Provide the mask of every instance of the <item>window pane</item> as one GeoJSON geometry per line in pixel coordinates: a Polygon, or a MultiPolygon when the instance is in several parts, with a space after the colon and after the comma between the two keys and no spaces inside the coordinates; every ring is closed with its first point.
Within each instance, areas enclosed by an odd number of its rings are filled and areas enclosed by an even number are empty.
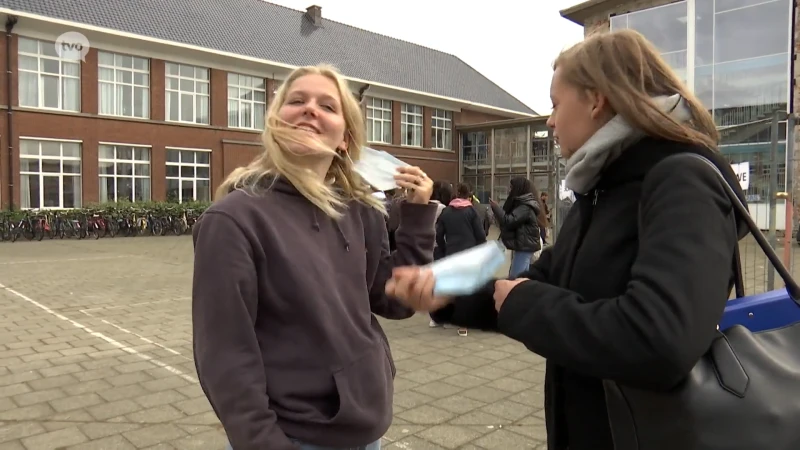
{"type": "Polygon", "coordinates": [[[181,183],[181,198],[182,202],[186,202],[191,201],[195,199],[194,192],[194,180],[183,180],[181,183]]]}
{"type": "Polygon", "coordinates": [[[138,176],[150,176],[150,165],[148,164],[135,164],[134,167],[134,174],[138,176]]]}
{"type": "Polygon", "coordinates": [[[180,198],[179,181],[174,179],[166,179],[166,198],[168,202],[173,202],[177,203],[180,202],[180,198]]]}
{"type": "Polygon", "coordinates": [[[148,74],[140,73],[135,73],[134,76],[134,84],[141,86],[149,86],[149,76],[148,74]]]}
{"type": "Polygon", "coordinates": [[[135,69],[140,70],[149,71],[149,60],[145,58],[135,57],[134,58],[134,67],[135,69]]]}
{"type": "Polygon", "coordinates": [[[195,153],[194,151],[186,150],[181,150],[180,153],[180,161],[183,163],[194,163],[195,161],[195,153]]]}
{"type": "Polygon", "coordinates": [[[38,173],[40,170],[40,160],[31,158],[20,158],[20,172],[34,172],[38,173]]]}
{"type": "Polygon", "coordinates": [[[81,207],[82,200],[81,177],[77,176],[63,176],[63,207],[68,208],[77,208],[81,207]]]}
{"type": "Polygon", "coordinates": [[[62,62],[62,74],[67,76],[80,77],[80,64],[76,63],[68,62],[62,62]]]}
{"type": "Polygon", "coordinates": [[[118,162],[116,165],[116,174],[120,176],[132,176],[133,174],[133,165],[130,163],[126,163],[118,162]]]}
{"type": "Polygon", "coordinates": [[[178,75],[179,71],[179,68],[177,64],[173,63],[166,63],[166,73],[169,75],[178,75]]]}
{"type": "Polygon", "coordinates": [[[185,65],[180,65],[179,71],[180,75],[180,76],[184,77],[193,78],[194,74],[194,70],[193,66],[185,65]]]}
{"type": "Polygon", "coordinates": [[[115,181],[114,177],[99,177],[99,200],[101,203],[106,202],[112,202],[116,200],[114,196],[116,191],[115,185],[115,181]]]}
{"type": "Polygon", "coordinates": [[[179,160],[179,151],[177,150],[168,149],[167,151],[166,149],[166,161],[171,162],[178,162],[179,160]]]}
{"type": "Polygon", "coordinates": [[[59,108],[59,78],[50,76],[41,76],[42,83],[43,95],[43,106],[49,108],[59,108]]]}
{"type": "Polygon", "coordinates": [[[112,162],[104,162],[102,161],[98,163],[98,173],[101,175],[112,175],[115,173],[114,170],[114,163],[112,162]]]}
{"type": "Polygon", "coordinates": [[[42,156],[59,157],[61,156],[61,145],[59,142],[49,141],[41,141],[40,145],[41,151],[42,156]]]}
{"type": "Polygon", "coordinates": [[[168,92],[166,99],[167,101],[168,120],[177,121],[180,119],[179,98],[180,93],[176,92],[168,92]]]}
{"type": "Polygon", "coordinates": [[[37,141],[27,140],[20,140],[20,155],[39,155],[39,144],[37,141]]]}
{"type": "Polygon", "coordinates": [[[203,124],[210,124],[209,107],[209,96],[200,96],[196,99],[198,108],[197,112],[198,116],[196,122],[203,124]]]}
{"type": "Polygon", "coordinates": [[[139,161],[149,161],[150,159],[150,148],[137,147],[135,148],[134,149],[134,159],[138,160],[139,161]]]}
{"type": "Polygon", "coordinates": [[[150,195],[150,178],[136,178],[134,181],[134,201],[149,201],[151,196],[150,195]]]}
{"type": "Polygon", "coordinates": [[[19,72],[19,104],[22,106],[35,107],[39,107],[39,77],[37,73],[23,72],[19,72]]]}
{"type": "Polygon", "coordinates": [[[117,201],[133,201],[133,179],[129,177],[122,177],[118,176],[116,179],[116,191],[117,201]]]}
{"type": "Polygon", "coordinates": [[[18,40],[18,48],[19,52],[22,52],[36,54],[38,53],[38,41],[29,38],[19,37],[18,40]]]}
{"type": "Polygon", "coordinates": [[[176,177],[176,179],[179,175],[179,166],[177,165],[167,165],[166,168],[166,177],[176,177]]]}
{"type": "Polygon", "coordinates": [[[22,193],[21,200],[22,208],[40,208],[40,179],[39,175],[21,175],[22,193]]]}
{"type": "Polygon", "coordinates": [[[735,61],[745,59],[788,52],[791,39],[789,33],[789,24],[787,20],[788,8],[786,2],[780,1],[774,1],[747,8],[743,8],[715,14],[714,40],[715,46],[715,62],[735,61]]]}
{"type": "Polygon", "coordinates": [[[38,71],[38,61],[36,57],[32,56],[18,55],[18,65],[20,70],[25,70],[38,71]]]}
{"type": "Polygon", "coordinates": [[[60,73],[60,65],[58,60],[55,60],[42,58],[40,61],[40,68],[42,72],[50,74],[54,74],[56,75],[60,73]]]}
{"type": "Polygon", "coordinates": [[[114,55],[108,52],[104,52],[100,51],[102,52],[98,52],[98,63],[104,65],[108,65],[110,66],[114,64],[114,55]]]}
{"type": "Polygon", "coordinates": [[[195,176],[195,170],[194,166],[190,166],[182,165],[184,166],[180,166],[180,176],[183,178],[194,178],[195,176]]]}
{"type": "Polygon", "coordinates": [[[62,109],[70,111],[80,111],[80,80],[73,78],[63,78],[63,104],[62,109]]]}
{"type": "Polygon", "coordinates": [[[62,160],[63,173],[76,174],[81,174],[81,162],[76,160],[62,160]]]}
{"type": "Polygon", "coordinates": [[[196,200],[199,201],[206,202],[210,201],[211,197],[210,192],[210,180],[196,180],[196,200]]]}
{"type": "Polygon", "coordinates": [[[43,207],[54,207],[56,208],[61,207],[61,182],[58,176],[43,176],[42,179],[43,184],[42,187],[44,200],[43,207]]]}
{"type": "Polygon", "coordinates": [[[196,161],[197,164],[209,164],[210,162],[210,152],[204,152],[200,151],[202,152],[197,152],[195,153],[196,161]]]}
{"type": "Polygon", "coordinates": [[[205,167],[201,166],[200,166],[196,168],[196,178],[210,178],[210,168],[206,166],[205,167]]]}
{"type": "Polygon", "coordinates": [[[191,94],[181,94],[180,117],[180,121],[194,121],[194,96],[191,94]]]}

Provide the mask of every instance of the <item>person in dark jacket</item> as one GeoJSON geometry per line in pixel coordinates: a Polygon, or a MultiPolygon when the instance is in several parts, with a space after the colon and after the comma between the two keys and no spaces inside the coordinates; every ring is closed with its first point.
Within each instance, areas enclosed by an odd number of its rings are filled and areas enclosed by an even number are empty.
{"type": "Polygon", "coordinates": [[[486,242],[486,236],[478,213],[471,202],[471,187],[465,183],[459,183],[456,196],[442,212],[439,217],[436,224],[436,244],[442,256],[449,256],[476,246],[486,242]]]}
{"type": "Polygon", "coordinates": [[[500,229],[500,238],[505,247],[513,252],[509,273],[509,277],[514,278],[521,273],[527,270],[530,264],[533,254],[541,249],[541,236],[540,231],[547,225],[543,210],[540,206],[535,188],[526,177],[513,177],[510,182],[510,188],[508,196],[502,208],[494,201],[489,201],[500,229]]]}
{"type": "MultiPolygon", "coordinates": [[[[395,269],[393,279],[387,283],[387,292],[420,311],[432,311],[437,321],[497,331],[518,341],[547,360],[544,403],[549,450],[615,450],[604,392],[604,379],[638,389],[667,392],[680,384],[710,347],[733,285],[734,249],[738,239],[745,235],[748,227],[736,213],[719,176],[702,161],[683,154],[700,154],[713,162],[742,202],[746,200],[730,164],[717,150],[718,135],[713,118],[648,41],[632,29],[592,35],[557,57],[550,91],[554,107],[548,122],[567,161],[566,185],[577,197],[553,246],[547,247],[531,268],[517,279],[492,281],[473,295],[454,298],[434,298],[432,272],[414,267],[395,269]]],[[[665,435],[663,448],[674,448],[665,435]]]]}
{"type": "Polygon", "coordinates": [[[371,189],[355,173],[353,166],[365,142],[365,129],[360,108],[343,78],[333,69],[324,65],[295,69],[279,89],[267,115],[263,153],[247,166],[234,170],[218,189],[215,202],[194,226],[194,264],[192,303],[194,359],[201,387],[222,424],[233,450],[380,449],[380,440],[391,424],[395,368],[386,336],[376,316],[392,319],[410,318],[414,311],[383,292],[394,267],[432,262],[436,206],[429,203],[433,182],[417,167],[400,167],[394,180],[409,193],[397,206],[400,223],[396,231],[397,251],[390,253],[381,200],[371,195],[371,189]]]}
{"type": "MultiPolygon", "coordinates": [[[[430,202],[436,204],[437,208],[436,219],[437,223],[442,212],[450,203],[454,197],[453,189],[451,183],[444,181],[435,181],[433,187],[433,191],[430,202]]],[[[434,260],[438,260],[445,256],[443,252],[444,249],[439,247],[437,242],[434,248],[434,260]]]]}

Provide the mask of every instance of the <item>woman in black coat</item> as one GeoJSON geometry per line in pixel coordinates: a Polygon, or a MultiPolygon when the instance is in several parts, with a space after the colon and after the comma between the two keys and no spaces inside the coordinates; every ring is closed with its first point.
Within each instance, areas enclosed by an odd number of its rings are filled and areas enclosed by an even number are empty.
{"type": "MultiPolygon", "coordinates": [[[[549,450],[614,450],[614,445],[604,392],[604,380],[644,390],[669,391],[683,381],[711,344],[733,284],[734,247],[747,228],[735,212],[718,175],[701,160],[680,155],[699,154],[713,162],[744,203],[744,195],[730,165],[717,149],[718,134],[712,117],[646,39],[631,29],[589,37],[558,56],[550,90],[554,110],[548,121],[567,161],[566,185],[577,195],[554,245],[545,249],[539,259],[517,279],[492,281],[473,295],[455,298],[434,297],[432,272],[414,267],[396,269],[386,291],[418,310],[433,311],[435,320],[501,332],[547,359],[545,406],[549,450]]],[[[664,436],[666,449],[670,436],[664,436]]]]}
{"type": "Polygon", "coordinates": [[[491,199],[490,204],[500,229],[500,238],[505,247],[513,252],[509,273],[509,278],[515,278],[521,273],[528,270],[533,254],[541,249],[541,232],[546,226],[546,219],[542,208],[537,200],[538,196],[535,188],[527,177],[513,177],[510,182],[510,190],[502,209],[491,199]]]}

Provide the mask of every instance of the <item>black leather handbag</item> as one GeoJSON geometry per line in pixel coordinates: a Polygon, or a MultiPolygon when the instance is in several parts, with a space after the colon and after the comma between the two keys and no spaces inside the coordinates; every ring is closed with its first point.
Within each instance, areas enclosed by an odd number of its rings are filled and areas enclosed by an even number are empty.
{"type": "MultiPolygon", "coordinates": [[[[784,327],[753,333],[743,326],[736,325],[719,333],[708,350],[681,384],[669,392],[658,392],[634,388],[611,381],[603,381],[615,450],[800,450],[800,321],[784,327]]],[[[751,233],[786,284],[787,290],[800,308],[800,289],[750,216],[747,210],[713,163],[698,155],[690,154],[708,163],[721,178],[736,211],[748,224],[751,233]]],[[[738,250],[735,265],[736,297],[742,297],[744,293],[738,250]]]]}

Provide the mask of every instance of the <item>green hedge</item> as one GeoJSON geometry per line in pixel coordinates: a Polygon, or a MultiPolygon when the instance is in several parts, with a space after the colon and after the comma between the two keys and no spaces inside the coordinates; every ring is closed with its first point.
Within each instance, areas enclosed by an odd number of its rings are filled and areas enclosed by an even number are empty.
{"type": "MultiPolygon", "coordinates": [[[[198,216],[210,206],[210,202],[186,202],[182,203],[166,202],[152,202],[114,202],[91,204],[82,208],[63,210],[54,210],[59,213],[68,217],[94,213],[99,213],[106,216],[126,214],[132,214],[139,215],[150,213],[156,216],[171,215],[180,215],[189,210],[193,210],[193,215],[198,216]]],[[[3,209],[0,213],[0,218],[4,218],[19,219],[29,213],[35,214],[50,211],[48,210],[17,210],[11,211],[3,209]]]]}

